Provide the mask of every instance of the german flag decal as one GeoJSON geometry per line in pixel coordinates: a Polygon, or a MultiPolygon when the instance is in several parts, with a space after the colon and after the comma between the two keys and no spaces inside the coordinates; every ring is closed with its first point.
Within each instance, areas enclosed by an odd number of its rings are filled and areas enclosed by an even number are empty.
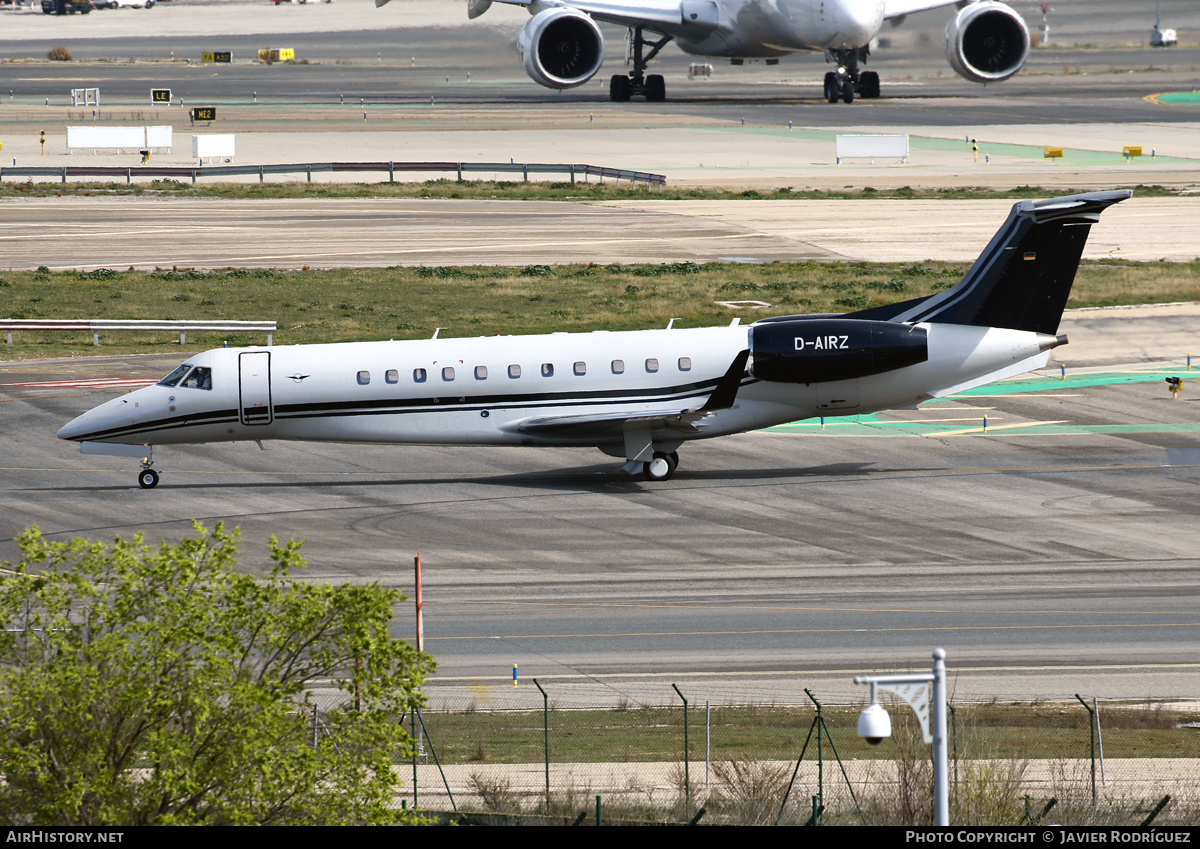
{"type": "Polygon", "coordinates": [[[1024,260],[1031,261],[1036,259],[1036,252],[1028,251],[1024,253],[1024,260]]]}

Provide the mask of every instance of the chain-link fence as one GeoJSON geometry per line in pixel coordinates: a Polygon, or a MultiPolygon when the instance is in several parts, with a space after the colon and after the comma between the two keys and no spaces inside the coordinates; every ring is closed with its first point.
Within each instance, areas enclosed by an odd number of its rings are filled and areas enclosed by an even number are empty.
{"type": "MultiPolygon", "coordinates": [[[[869,747],[855,732],[860,705],[820,706],[815,693],[806,704],[711,703],[690,699],[686,708],[680,692],[658,704],[636,704],[623,697],[587,706],[582,696],[561,685],[531,701],[529,691],[507,698],[490,690],[487,699],[435,705],[404,719],[417,742],[415,760],[395,765],[404,785],[399,802],[426,810],[548,816],[561,820],[677,822],[760,824],[931,824],[933,774],[930,750],[908,705],[888,704],[895,731],[880,747],[869,747]]],[[[950,822],[967,825],[1071,824],[1136,825],[1152,820],[1156,826],[1200,821],[1200,705],[1068,698],[1054,701],[950,704],[950,822]]],[[[327,732],[319,702],[309,725],[314,740],[327,732]]]]}

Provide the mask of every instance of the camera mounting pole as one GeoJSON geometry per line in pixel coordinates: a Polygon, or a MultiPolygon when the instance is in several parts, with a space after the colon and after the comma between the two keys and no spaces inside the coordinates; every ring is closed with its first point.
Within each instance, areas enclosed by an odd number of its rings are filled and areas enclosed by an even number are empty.
{"type": "Polygon", "coordinates": [[[945,666],[945,650],[937,647],[933,652],[932,672],[898,675],[856,676],[853,683],[871,685],[871,703],[860,714],[857,732],[875,746],[891,733],[890,717],[878,702],[878,691],[883,690],[895,694],[910,706],[919,720],[925,742],[933,744],[934,778],[934,826],[949,826],[948,777],[948,747],[945,666]]]}

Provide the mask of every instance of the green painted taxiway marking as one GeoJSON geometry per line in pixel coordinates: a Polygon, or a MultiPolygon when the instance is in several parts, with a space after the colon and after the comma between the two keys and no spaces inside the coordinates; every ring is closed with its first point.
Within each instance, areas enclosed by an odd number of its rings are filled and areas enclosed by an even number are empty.
{"type": "MultiPolygon", "coordinates": [[[[1200,433],[1200,423],[1158,423],[1091,425],[1075,425],[1057,422],[1002,423],[1002,418],[991,417],[990,426],[984,430],[982,413],[978,418],[979,427],[961,427],[962,417],[940,422],[926,419],[919,422],[881,420],[877,413],[845,416],[826,416],[823,425],[819,417],[767,428],[761,432],[792,434],[825,434],[840,436],[949,436],[982,434],[1003,430],[1005,436],[1155,433],[1200,433]]],[[[932,409],[938,401],[1045,392],[1066,388],[1162,381],[1169,375],[1187,380],[1200,376],[1183,370],[1153,368],[1145,371],[1068,374],[1067,379],[1043,376],[1020,378],[980,387],[926,403],[924,408],[932,409]]]]}
{"type": "Polygon", "coordinates": [[[1183,369],[1162,369],[1157,368],[1134,372],[1107,372],[1068,374],[1065,380],[1060,377],[1039,376],[1027,378],[1022,378],[984,386],[958,393],[949,398],[1003,395],[1044,391],[1056,389],[1127,383],[1162,381],[1168,376],[1175,376],[1185,380],[1200,376],[1200,372],[1193,374],[1183,369]]]}
{"type": "Polygon", "coordinates": [[[1160,93],[1146,96],[1144,99],[1154,103],[1171,105],[1200,104],[1200,91],[1193,90],[1189,92],[1172,92],[1160,93]]]}
{"type": "Polygon", "coordinates": [[[1096,425],[1077,425],[1057,422],[1001,423],[994,418],[987,429],[983,428],[980,416],[980,426],[972,428],[948,428],[948,424],[917,423],[886,421],[872,421],[870,416],[861,416],[861,422],[839,420],[833,423],[827,421],[824,430],[811,420],[767,428],[762,432],[811,435],[822,434],[840,437],[871,437],[888,436],[939,437],[996,434],[1007,437],[1033,435],[1050,436],[1100,434],[1200,433],[1200,423],[1152,423],[1096,425]]]}

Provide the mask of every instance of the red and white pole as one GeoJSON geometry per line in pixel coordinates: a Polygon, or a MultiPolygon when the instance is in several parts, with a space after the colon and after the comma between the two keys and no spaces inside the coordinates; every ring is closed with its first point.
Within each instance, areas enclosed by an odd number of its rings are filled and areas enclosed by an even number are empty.
{"type": "Polygon", "coordinates": [[[421,575],[421,565],[420,552],[418,551],[414,559],[415,575],[415,595],[416,617],[416,647],[419,651],[423,651],[423,642],[424,638],[423,625],[423,605],[421,575]]]}

